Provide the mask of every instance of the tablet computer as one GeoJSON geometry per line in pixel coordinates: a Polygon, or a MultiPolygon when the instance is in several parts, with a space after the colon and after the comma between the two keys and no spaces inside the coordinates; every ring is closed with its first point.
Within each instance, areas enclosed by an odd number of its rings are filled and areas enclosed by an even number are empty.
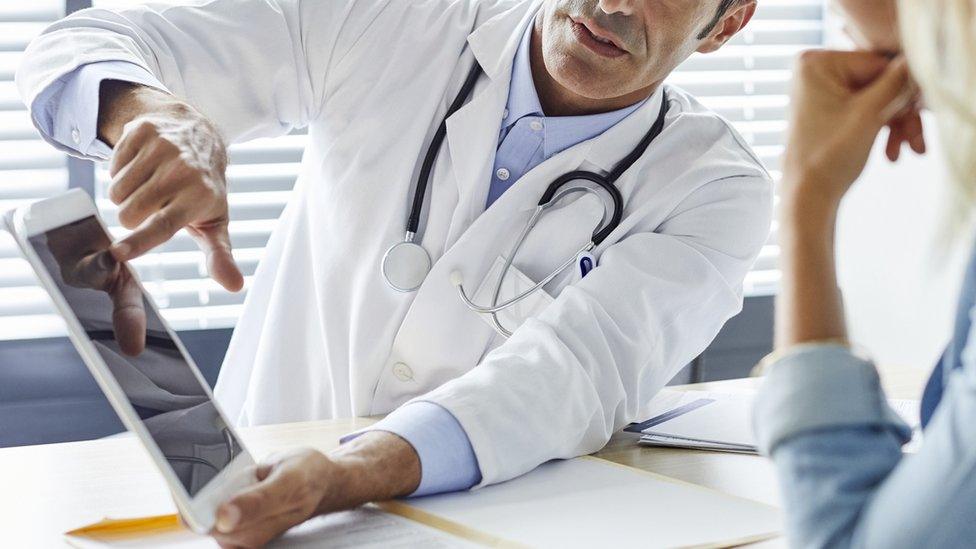
{"type": "Polygon", "coordinates": [[[62,195],[28,205],[8,213],[3,220],[66,323],[70,338],[125,426],[139,438],[167,482],[184,521],[196,532],[207,533],[213,528],[217,507],[245,486],[256,482],[254,461],[215,402],[208,385],[174,331],[166,323],[130,265],[117,262],[107,251],[113,241],[88,194],[74,189],[62,195]]]}

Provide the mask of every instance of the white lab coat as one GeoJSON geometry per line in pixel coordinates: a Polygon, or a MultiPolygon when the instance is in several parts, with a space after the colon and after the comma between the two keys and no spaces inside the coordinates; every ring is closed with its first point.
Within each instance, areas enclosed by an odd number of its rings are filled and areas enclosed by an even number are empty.
{"type": "MultiPolygon", "coordinates": [[[[484,207],[516,47],[539,2],[484,0],[212,0],[197,7],[165,7],[85,11],[58,23],[31,45],[17,80],[27,104],[49,83],[86,62],[124,59],[151,69],[169,89],[211,117],[232,142],[285,133],[296,125],[310,128],[299,181],[257,271],[215,391],[230,420],[245,425],[386,413],[415,397],[434,402],[452,411],[470,437],[486,484],[522,475],[544,461],[581,455],[600,449],[614,431],[640,416],[642,406],[713,339],[725,321],[741,309],[743,279],[766,239],[771,215],[770,176],[731,126],[678,88],[670,88],[666,129],[643,157],[616,183],[627,202],[622,223],[595,252],[601,264],[584,279],[567,275],[546,287],[555,300],[526,320],[506,343],[460,301],[448,277],[458,269],[469,288],[478,286],[497,258],[508,250],[545,188],[556,176],[578,169],[607,171],[638,143],[657,118],[660,94],[604,134],[558,154],[530,171],[486,211],[484,207]],[[401,238],[423,152],[475,59],[485,71],[469,103],[449,119],[447,138],[436,163],[420,234],[435,263],[420,291],[405,294],[390,290],[379,272],[384,251],[401,238]]],[[[515,266],[536,281],[586,242],[602,211],[599,201],[586,194],[549,213],[525,244],[515,266]]]]}

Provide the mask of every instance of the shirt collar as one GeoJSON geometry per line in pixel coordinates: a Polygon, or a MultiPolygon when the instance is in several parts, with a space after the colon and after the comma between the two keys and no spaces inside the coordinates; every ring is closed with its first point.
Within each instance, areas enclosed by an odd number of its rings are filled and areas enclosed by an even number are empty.
{"type": "Polygon", "coordinates": [[[523,35],[514,59],[506,115],[503,121],[503,127],[509,129],[522,118],[528,116],[540,117],[545,127],[544,154],[548,158],[570,147],[598,136],[621,121],[640,107],[647,99],[625,108],[605,113],[577,116],[545,117],[535,86],[531,68],[531,39],[535,22],[530,22],[523,35]]]}

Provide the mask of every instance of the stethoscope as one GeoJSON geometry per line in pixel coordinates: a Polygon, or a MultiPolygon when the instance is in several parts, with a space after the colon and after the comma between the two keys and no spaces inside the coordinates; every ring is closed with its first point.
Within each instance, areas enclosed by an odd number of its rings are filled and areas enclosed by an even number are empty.
{"type": "MultiPolygon", "coordinates": [[[[507,258],[495,286],[491,306],[481,306],[471,301],[464,289],[460,272],[451,272],[451,282],[456,286],[460,298],[471,311],[491,316],[493,328],[506,339],[513,334],[498,322],[497,313],[515,305],[542,288],[568,268],[578,264],[584,277],[595,265],[595,260],[590,253],[620,225],[623,212],[623,199],[615,183],[643,154],[664,129],[668,100],[665,92],[657,120],[633,150],[626,156],[605,176],[589,171],[576,171],[565,174],[552,182],[542,196],[538,204],[507,258]],[[498,303],[501,287],[517,253],[543,213],[568,195],[580,192],[594,194],[604,202],[604,214],[590,240],[573,256],[531,288],[502,303],[498,303]],[[581,181],[591,182],[609,194],[612,202],[612,213],[608,220],[606,204],[595,189],[585,184],[566,185],[581,181]]],[[[475,64],[468,74],[458,94],[449,107],[428,148],[417,180],[413,203],[407,221],[405,238],[390,247],[382,259],[381,272],[390,287],[401,292],[414,292],[422,285],[432,266],[430,255],[415,239],[421,216],[425,196],[435,160],[446,136],[448,119],[461,108],[472,92],[481,72],[480,66],[475,64]]]]}

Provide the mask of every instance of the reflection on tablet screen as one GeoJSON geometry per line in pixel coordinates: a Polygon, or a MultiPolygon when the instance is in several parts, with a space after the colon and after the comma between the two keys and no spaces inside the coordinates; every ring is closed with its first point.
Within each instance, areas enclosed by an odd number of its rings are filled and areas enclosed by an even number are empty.
{"type": "Polygon", "coordinates": [[[30,238],[30,242],[144,424],[191,497],[197,493],[240,453],[240,446],[221,418],[210,398],[137,283],[131,270],[115,261],[107,251],[111,241],[96,217],[90,217],[30,238]]]}

